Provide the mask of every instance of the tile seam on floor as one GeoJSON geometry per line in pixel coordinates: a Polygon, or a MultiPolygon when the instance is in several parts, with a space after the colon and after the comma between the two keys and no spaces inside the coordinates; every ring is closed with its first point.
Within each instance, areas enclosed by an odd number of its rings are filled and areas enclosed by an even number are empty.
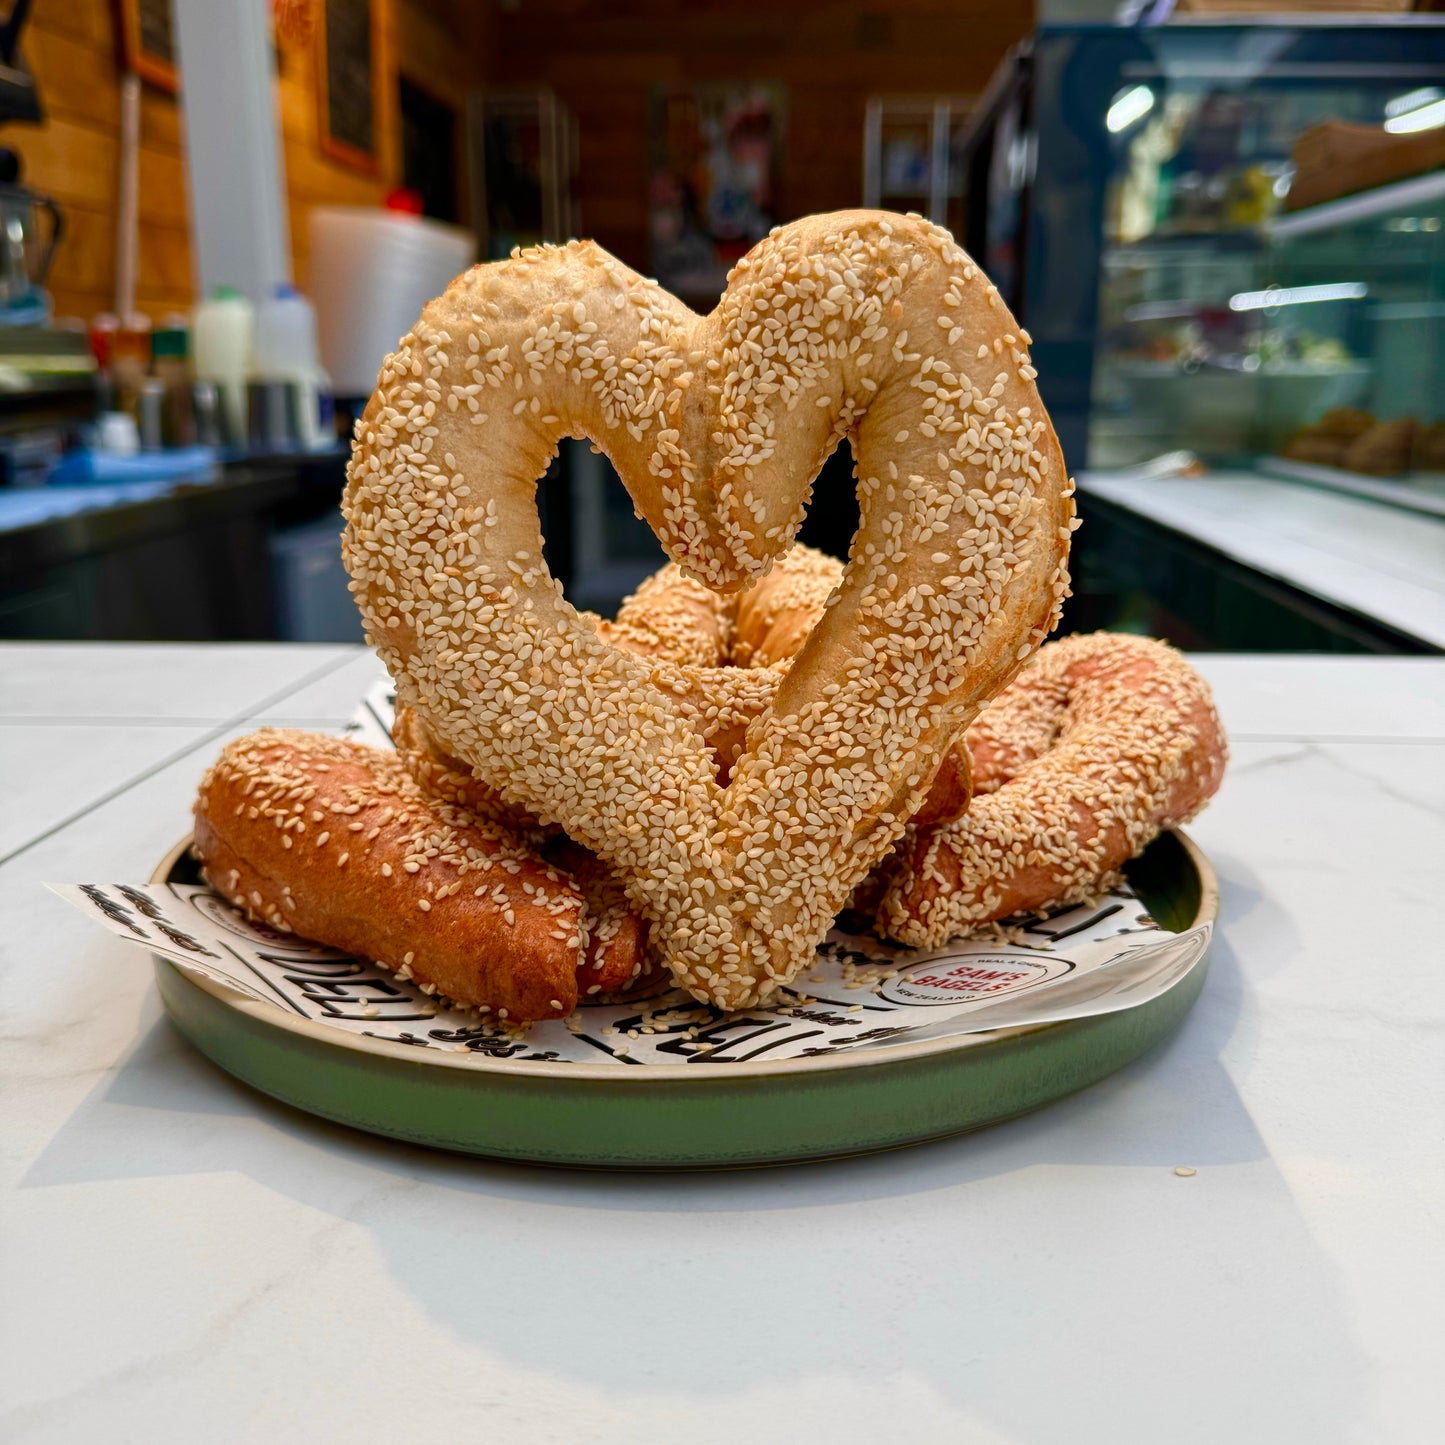
{"type": "Polygon", "coordinates": [[[218,723],[190,744],[171,753],[114,788],[100,795],[0,857],[1,868],[39,844],[177,762],[218,739],[229,729],[270,711],[289,697],[354,661],[354,655],[343,655],[312,671],[281,690],[267,695],[254,705],[218,723]]]}

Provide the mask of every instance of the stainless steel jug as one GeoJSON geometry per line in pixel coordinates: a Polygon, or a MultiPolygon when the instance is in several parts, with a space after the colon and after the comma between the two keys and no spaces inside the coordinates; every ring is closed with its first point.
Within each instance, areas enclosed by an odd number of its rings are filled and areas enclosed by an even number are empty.
{"type": "Polygon", "coordinates": [[[62,213],[52,199],[18,184],[0,184],[0,308],[12,308],[29,300],[44,288],[63,229],[62,213]]]}

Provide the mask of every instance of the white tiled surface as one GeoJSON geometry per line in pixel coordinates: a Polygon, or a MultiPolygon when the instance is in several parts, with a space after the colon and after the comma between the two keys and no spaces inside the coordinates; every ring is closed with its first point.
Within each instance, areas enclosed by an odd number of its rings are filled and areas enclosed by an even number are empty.
{"type": "Polygon", "coordinates": [[[1344,656],[1253,655],[1220,653],[1195,655],[1191,661],[1210,683],[1223,716],[1228,720],[1231,736],[1336,738],[1346,740],[1393,739],[1445,740],[1445,676],[1437,659],[1407,657],[1362,659],[1344,656]]]}
{"type": "Polygon", "coordinates": [[[136,783],[169,762],[196,758],[195,777],[215,748],[206,746],[226,729],[266,711],[275,722],[309,727],[344,722],[356,703],[358,681],[379,675],[377,662],[360,647],[293,645],[7,644],[0,649],[0,865],[31,840],[102,797],[136,783]]]}
{"type": "Polygon", "coordinates": [[[1238,561],[1330,601],[1376,619],[1438,647],[1445,648],[1445,522],[1374,502],[1251,473],[1218,473],[1199,478],[1142,479],[1087,472],[1078,478],[1078,487],[1215,548],[1238,561]]]}
{"type": "Polygon", "coordinates": [[[289,693],[275,705],[277,715],[284,717],[287,725],[308,726],[314,722],[348,718],[356,707],[358,701],[374,683],[386,677],[385,669],[372,653],[359,647],[353,649],[350,658],[337,668],[289,693]]]}
{"type": "Polygon", "coordinates": [[[97,705],[104,707],[106,717],[142,723],[221,720],[253,710],[267,695],[288,692],[306,680],[362,653],[361,647],[306,644],[65,644],[63,666],[57,668],[55,659],[61,650],[55,644],[0,642],[0,719],[94,719],[97,705]]]}
{"type": "Polygon", "coordinates": [[[43,724],[0,724],[0,860],[55,822],[81,811],[103,794],[130,781],[205,738],[209,730],[204,726],[128,727],[69,721],[43,724]]]}
{"type": "MultiPolygon", "coordinates": [[[[160,1017],[145,959],[40,892],[40,879],[141,879],[185,829],[191,789],[221,739],[269,720],[339,726],[373,665],[338,649],[333,672],[309,683],[286,651],[242,700],[195,651],[151,648],[113,665],[226,703],[192,747],[190,730],[141,717],[93,733],[95,756],[141,767],[139,780],[65,828],[32,807],[37,840],[0,868],[0,1010],[6,1074],[0,1096],[0,1359],[0,1437],[7,1442],[489,1439],[509,1442],[762,1441],[1152,1442],[1423,1442],[1435,1439],[1445,1400],[1437,1364],[1445,1333],[1445,1255],[1438,1215],[1445,1171],[1439,883],[1445,875],[1445,663],[1366,659],[1200,658],[1237,740],[1225,789],[1191,830],[1216,862],[1223,889],[1222,926],[1205,995],[1177,1038],[1105,1083],[1030,1117],[950,1142],[846,1163],[722,1175],[633,1177],[530,1170],[414,1150],[323,1124],[246,1091],[200,1059],[160,1017]],[[178,752],[149,772],[129,740],[163,730],[178,752]]],[[[106,656],[32,652],[31,682],[112,716],[106,656]]]]}

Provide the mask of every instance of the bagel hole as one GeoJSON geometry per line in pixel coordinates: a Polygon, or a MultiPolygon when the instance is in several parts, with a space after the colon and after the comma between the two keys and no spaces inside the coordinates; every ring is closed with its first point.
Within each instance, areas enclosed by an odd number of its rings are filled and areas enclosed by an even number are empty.
{"type": "Polygon", "coordinates": [[[545,476],[538,482],[537,503],[542,526],[544,559],[572,606],[613,619],[623,599],[668,560],[649,524],[636,515],[632,499],[609,460],[584,439],[564,438],[545,476]]]}
{"type": "MultiPolygon", "coordinates": [[[[594,450],[590,441],[564,438],[552,463],[538,484],[537,501],[542,528],[544,558],[571,605],[613,619],[623,599],[668,560],[649,524],[637,515],[631,497],[608,458],[594,450]]],[[[828,457],[814,483],[812,500],[797,541],[846,561],[859,518],[851,448],[846,440],[828,457]]]]}
{"type": "MultiPolygon", "coordinates": [[[[571,605],[613,620],[624,599],[668,560],[649,524],[638,516],[631,497],[612,463],[586,439],[564,438],[549,468],[538,483],[537,504],[542,528],[544,558],[571,605]]],[[[851,447],[845,440],[825,461],[814,483],[811,502],[797,541],[845,561],[860,520],[851,447]]],[[[720,786],[726,786],[733,767],[732,749],[708,742],[720,786]]]]}
{"type": "Polygon", "coordinates": [[[845,561],[860,523],[851,441],[845,438],[825,461],[814,482],[811,501],[798,535],[798,542],[845,561]]]}

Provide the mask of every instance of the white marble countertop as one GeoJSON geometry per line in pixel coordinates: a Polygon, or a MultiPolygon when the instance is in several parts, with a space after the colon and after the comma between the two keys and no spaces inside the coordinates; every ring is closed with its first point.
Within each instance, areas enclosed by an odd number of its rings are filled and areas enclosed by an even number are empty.
{"type": "Polygon", "coordinates": [[[1077,480],[1081,492],[1098,496],[1214,548],[1241,563],[1323,599],[1375,619],[1438,648],[1445,648],[1445,522],[1367,499],[1251,472],[1217,472],[1201,477],[1142,478],[1124,473],[1083,472],[1077,480]]]}
{"type": "Polygon", "coordinates": [[[0,1010],[3,1014],[0,1438],[13,1443],[487,1439],[511,1442],[956,1441],[1034,1445],[1177,1441],[1417,1442],[1438,1438],[1445,1336],[1445,993],[1441,993],[1440,902],[1445,866],[1445,661],[1204,656],[1235,746],[1224,790],[1191,830],[1218,866],[1223,921],[1203,999],[1175,1038],[1108,1081],[1034,1115],[948,1142],[847,1162],[732,1174],[639,1177],[540,1170],[431,1153],[327,1125],[251,1093],[197,1056],[161,1016],[147,960],[41,891],[40,881],[141,880],[186,828],[191,789],[221,740],[267,721],[339,727],[374,669],[370,658],[344,647],[0,646],[0,1010]]]}

